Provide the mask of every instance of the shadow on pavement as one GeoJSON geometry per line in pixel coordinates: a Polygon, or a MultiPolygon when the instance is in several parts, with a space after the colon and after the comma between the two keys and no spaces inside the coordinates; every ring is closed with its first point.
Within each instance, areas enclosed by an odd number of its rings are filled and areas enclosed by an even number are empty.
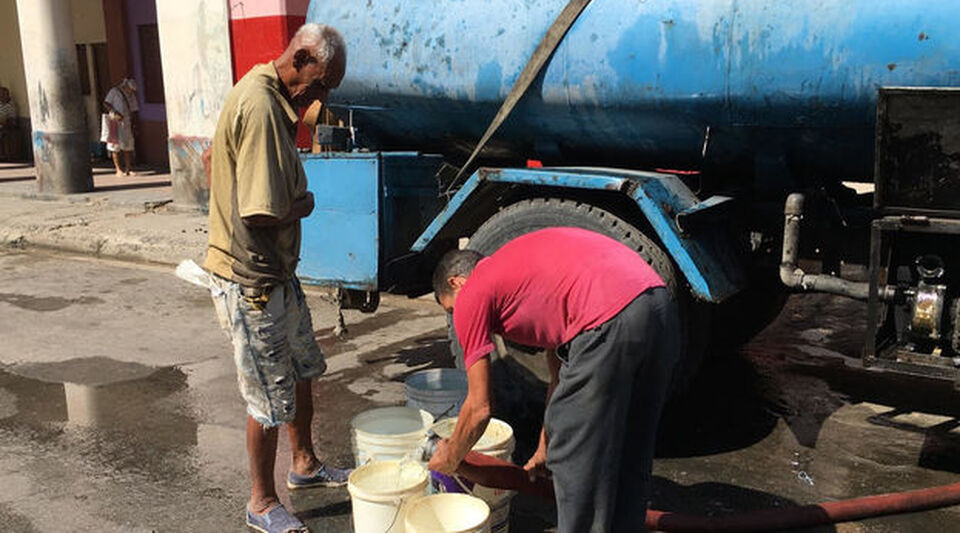
{"type": "MultiPolygon", "coordinates": [[[[666,510],[678,513],[717,517],[758,510],[795,507],[796,502],[773,494],[724,483],[710,482],[685,486],[655,475],[652,482],[651,501],[651,509],[666,510]]],[[[833,525],[792,531],[801,531],[805,533],[825,533],[837,531],[833,525]]]]}

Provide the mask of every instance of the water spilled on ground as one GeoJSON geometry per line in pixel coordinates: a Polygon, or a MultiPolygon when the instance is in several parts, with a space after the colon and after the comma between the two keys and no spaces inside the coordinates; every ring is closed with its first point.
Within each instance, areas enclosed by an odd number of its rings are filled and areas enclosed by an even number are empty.
{"type": "MultiPolygon", "coordinates": [[[[714,515],[835,500],[949,484],[960,481],[960,395],[949,382],[862,370],[857,363],[865,332],[862,303],[824,295],[794,296],[777,321],[741,349],[729,354],[713,354],[689,396],[668,407],[660,432],[653,507],[660,509],[714,515]]],[[[837,527],[841,531],[960,531],[960,510],[950,508],[922,513],[880,518],[837,527]]],[[[810,531],[834,531],[831,526],[810,531]]]]}
{"type": "MultiPolygon", "coordinates": [[[[222,525],[226,505],[233,507],[243,485],[237,465],[228,465],[221,461],[223,440],[217,438],[221,429],[199,423],[188,392],[187,375],[177,367],[156,368],[99,357],[44,364],[19,365],[0,371],[0,455],[5,456],[4,470],[21,472],[4,491],[4,497],[16,499],[18,510],[72,499],[74,505],[95,507],[104,524],[172,524],[168,512],[180,513],[193,524],[222,525]],[[203,512],[216,509],[216,513],[204,519],[203,512]],[[229,487],[218,483],[230,478],[229,487]]],[[[78,524],[76,530],[88,527],[78,524]]]]}

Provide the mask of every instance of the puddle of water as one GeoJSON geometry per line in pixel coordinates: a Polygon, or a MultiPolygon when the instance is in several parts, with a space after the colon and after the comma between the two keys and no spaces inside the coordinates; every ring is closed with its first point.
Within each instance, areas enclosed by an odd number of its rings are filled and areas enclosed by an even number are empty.
{"type": "Polygon", "coordinates": [[[73,429],[93,432],[88,435],[103,440],[114,440],[137,445],[149,445],[153,450],[179,448],[197,444],[197,425],[189,408],[185,408],[176,395],[187,387],[186,375],[176,367],[155,368],[133,363],[127,363],[96,357],[55,363],[22,365],[0,371],[0,426],[10,429],[25,426],[41,429],[73,429]]]}
{"type": "Polygon", "coordinates": [[[4,302],[23,309],[40,312],[48,312],[57,311],[76,304],[81,305],[97,304],[105,302],[101,298],[83,296],[78,298],[70,299],[52,296],[44,297],[12,293],[0,293],[0,302],[4,302]]]}

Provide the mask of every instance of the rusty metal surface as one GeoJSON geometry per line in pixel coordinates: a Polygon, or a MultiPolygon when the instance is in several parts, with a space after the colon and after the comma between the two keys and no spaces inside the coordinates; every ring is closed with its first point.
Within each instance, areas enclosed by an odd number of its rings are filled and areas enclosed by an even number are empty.
{"type": "Polygon", "coordinates": [[[935,212],[943,216],[960,217],[960,89],[906,88],[885,88],[879,94],[876,160],[876,206],[890,213],[935,212]]]}

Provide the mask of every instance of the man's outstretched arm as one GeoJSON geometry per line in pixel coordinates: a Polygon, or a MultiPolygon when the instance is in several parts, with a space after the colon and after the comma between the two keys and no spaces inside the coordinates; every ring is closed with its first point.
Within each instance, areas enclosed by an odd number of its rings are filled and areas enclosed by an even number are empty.
{"type": "Polygon", "coordinates": [[[488,354],[477,361],[467,369],[468,393],[457,419],[457,423],[451,438],[441,442],[429,465],[429,469],[445,474],[454,474],[463,459],[484,433],[491,417],[490,388],[490,359],[488,354]]]}

